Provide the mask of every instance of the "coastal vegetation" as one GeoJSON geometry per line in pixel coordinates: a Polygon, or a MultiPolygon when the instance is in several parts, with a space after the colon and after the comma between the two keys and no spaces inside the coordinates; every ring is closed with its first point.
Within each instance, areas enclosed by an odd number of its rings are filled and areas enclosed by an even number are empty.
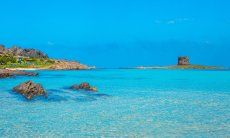
{"type": "Polygon", "coordinates": [[[33,58],[27,57],[18,57],[14,56],[11,54],[2,54],[4,55],[0,55],[0,68],[47,68],[53,65],[55,62],[54,60],[47,58],[37,58],[31,57],[33,58]]]}
{"type": "Polygon", "coordinates": [[[46,54],[41,51],[34,49],[25,49],[15,46],[14,46],[11,48],[5,48],[5,46],[4,45],[0,45],[0,68],[43,68],[48,67],[55,63],[54,60],[48,58],[47,54],[46,54]]]}
{"type": "Polygon", "coordinates": [[[1,55],[0,56],[0,65],[5,65],[13,63],[17,63],[17,58],[15,57],[11,54],[3,54],[1,55]]]}
{"type": "Polygon", "coordinates": [[[53,59],[49,58],[48,55],[39,50],[30,48],[23,48],[16,46],[11,47],[13,48],[7,48],[3,45],[0,45],[0,69],[6,69],[4,68],[15,69],[19,68],[45,69],[88,69],[88,66],[78,63],[80,62],[74,61],[61,60],[53,59]]]}

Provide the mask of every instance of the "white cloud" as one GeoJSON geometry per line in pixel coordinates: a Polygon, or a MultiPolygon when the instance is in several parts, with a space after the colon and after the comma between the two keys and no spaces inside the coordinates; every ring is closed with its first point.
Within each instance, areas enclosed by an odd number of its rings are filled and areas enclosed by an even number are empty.
{"type": "Polygon", "coordinates": [[[212,41],[207,40],[202,42],[207,45],[213,44],[210,42],[212,41]]]}
{"type": "Polygon", "coordinates": [[[189,21],[193,19],[185,18],[178,18],[174,20],[179,21],[181,22],[184,21],[189,21]]]}
{"type": "Polygon", "coordinates": [[[167,24],[175,24],[177,22],[174,20],[171,20],[167,21],[167,24]]]}
{"type": "Polygon", "coordinates": [[[159,20],[158,20],[153,21],[157,24],[159,24],[163,22],[159,20]]]}
{"type": "Polygon", "coordinates": [[[192,21],[195,19],[187,18],[174,18],[174,19],[160,20],[155,20],[155,23],[158,24],[166,24],[170,25],[180,23],[189,22],[187,21],[192,21]]]}

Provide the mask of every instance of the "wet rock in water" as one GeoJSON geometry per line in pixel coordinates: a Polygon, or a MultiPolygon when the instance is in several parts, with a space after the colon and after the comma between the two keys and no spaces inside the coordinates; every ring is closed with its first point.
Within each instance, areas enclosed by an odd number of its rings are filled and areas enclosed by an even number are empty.
{"type": "Polygon", "coordinates": [[[96,87],[92,86],[90,86],[90,84],[86,82],[81,83],[80,85],[76,84],[71,87],[71,89],[76,90],[83,90],[97,92],[98,90],[96,87]]]}
{"type": "Polygon", "coordinates": [[[47,94],[45,90],[42,86],[41,84],[35,83],[32,81],[28,81],[26,82],[21,84],[13,88],[14,91],[21,94],[26,97],[26,98],[30,100],[37,96],[43,96],[47,97],[48,94],[47,94]]]}
{"type": "Polygon", "coordinates": [[[0,73],[0,78],[7,78],[12,76],[14,76],[9,73],[0,73]]]}
{"type": "Polygon", "coordinates": [[[0,69],[0,78],[5,78],[13,76],[38,76],[39,74],[35,72],[30,72],[18,70],[14,70],[4,69],[0,69]]]}

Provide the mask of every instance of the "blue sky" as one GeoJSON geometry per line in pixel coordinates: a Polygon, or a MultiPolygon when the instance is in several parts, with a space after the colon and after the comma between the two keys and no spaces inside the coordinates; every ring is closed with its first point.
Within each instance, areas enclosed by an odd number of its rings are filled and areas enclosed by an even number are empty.
{"type": "Polygon", "coordinates": [[[176,64],[178,55],[189,55],[192,63],[210,65],[230,66],[230,13],[230,0],[130,0],[59,0],[41,0],[37,1],[25,0],[0,0],[0,43],[4,44],[8,47],[14,45],[18,45],[24,47],[31,47],[41,49],[50,55],[50,57],[77,60],[90,65],[95,65],[99,67],[123,67],[145,65],[171,65],[176,64]]]}

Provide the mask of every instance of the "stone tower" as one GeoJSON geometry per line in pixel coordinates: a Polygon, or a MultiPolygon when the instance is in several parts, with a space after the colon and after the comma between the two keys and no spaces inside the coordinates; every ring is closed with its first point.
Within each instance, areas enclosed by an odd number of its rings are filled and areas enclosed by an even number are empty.
{"type": "Polygon", "coordinates": [[[178,57],[178,65],[190,65],[189,57],[185,56],[182,56],[178,57]]]}

